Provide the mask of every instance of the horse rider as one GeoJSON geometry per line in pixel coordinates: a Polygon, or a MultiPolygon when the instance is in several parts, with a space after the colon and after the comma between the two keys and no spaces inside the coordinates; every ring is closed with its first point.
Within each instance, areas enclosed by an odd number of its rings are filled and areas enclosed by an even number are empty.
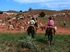
{"type": "Polygon", "coordinates": [[[33,18],[29,21],[29,25],[30,24],[34,25],[35,23],[35,19],[33,18]]]}
{"type": "Polygon", "coordinates": [[[31,35],[32,38],[34,38],[34,35],[36,34],[35,31],[35,27],[34,26],[35,22],[33,17],[29,22],[29,26],[30,25],[27,30],[28,35],[31,35]]]}
{"type": "Polygon", "coordinates": [[[47,34],[48,35],[48,39],[50,41],[50,44],[51,44],[53,38],[53,33],[54,33],[55,29],[54,29],[54,21],[52,17],[49,17],[49,20],[47,24],[48,26],[46,30],[46,34],[45,35],[47,34]],[[53,29],[54,29],[54,30],[53,29]],[[53,31],[53,32],[52,31],[53,31]]]}

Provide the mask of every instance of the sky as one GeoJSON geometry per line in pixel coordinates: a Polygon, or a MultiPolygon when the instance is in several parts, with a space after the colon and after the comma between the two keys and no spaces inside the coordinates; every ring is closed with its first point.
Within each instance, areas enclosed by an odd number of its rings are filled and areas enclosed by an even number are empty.
{"type": "Polygon", "coordinates": [[[20,11],[20,10],[24,11],[28,11],[30,9],[28,8],[36,9],[40,9],[53,10],[64,10],[65,9],[70,10],[70,0],[0,0],[0,11],[4,11],[13,10],[20,11]]]}

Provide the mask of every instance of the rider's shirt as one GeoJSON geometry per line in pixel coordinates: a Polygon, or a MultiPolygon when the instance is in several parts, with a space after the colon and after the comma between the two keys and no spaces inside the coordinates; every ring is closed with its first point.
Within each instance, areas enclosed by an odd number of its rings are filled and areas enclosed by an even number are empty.
{"type": "Polygon", "coordinates": [[[54,21],[53,20],[49,20],[48,22],[48,26],[53,26],[54,25],[54,21]]]}

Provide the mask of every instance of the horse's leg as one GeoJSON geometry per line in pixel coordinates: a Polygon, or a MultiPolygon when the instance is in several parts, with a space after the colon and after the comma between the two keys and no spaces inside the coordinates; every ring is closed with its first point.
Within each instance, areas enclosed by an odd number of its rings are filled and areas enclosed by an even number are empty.
{"type": "Polygon", "coordinates": [[[32,38],[34,38],[35,33],[33,31],[31,34],[32,38]]]}
{"type": "Polygon", "coordinates": [[[49,34],[47,32],[48,30],[47,28],[45,31],[45,36],[49,34]]]}
{"type": "Polygon", "coordinates": [[[30,32],[28,32],[29,37],[30,36],[30,32]]]}
{"type": "Polygon", "coordinates": [[[56,30],[54,28],[54,35],[55,37],[56,30]]]}
{"type": "Polygon", "coordinates": [[[50,44],[51,45],[53,37],[52,33],[51,35],[50,33],[50,40],[49,38],[50,44]]]}
{"type": "Polygon", "coordinates": [[[48,35],[48,41],[50,38],[49,33],[48,35]]]}

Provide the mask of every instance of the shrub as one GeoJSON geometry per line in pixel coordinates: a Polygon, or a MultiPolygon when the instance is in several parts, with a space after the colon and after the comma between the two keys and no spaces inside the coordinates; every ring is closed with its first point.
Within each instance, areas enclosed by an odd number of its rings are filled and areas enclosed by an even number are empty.
{"type": "Polygon", "coordinates": [[[43,13],[42,11],[39,15],[40,17],[44,17],[45,15],[44,11],[43,13]]]}
{"type": "Polygon", "coordinates": [[[3,11],[0,11],[0,14],[3,14],[3,11]]]}

